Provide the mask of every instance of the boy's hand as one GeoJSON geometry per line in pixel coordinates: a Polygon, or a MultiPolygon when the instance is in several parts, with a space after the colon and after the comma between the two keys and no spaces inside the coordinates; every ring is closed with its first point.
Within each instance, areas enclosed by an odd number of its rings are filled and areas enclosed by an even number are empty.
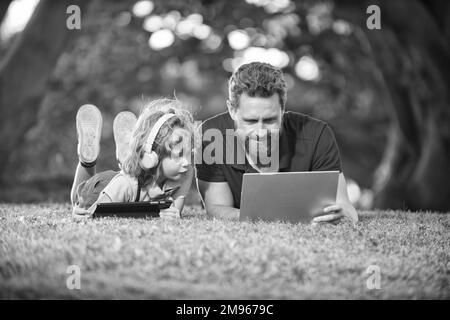
{"type": "Polygon", "coordinates": [[[181,217],[180,212],[177,208],[173,207],[168,207],[170,208],[160,210],[160,218],[165,219],[173,220],[176,219],[180,219],[181,217]]]}
{"type": "Polygon", "coordinates": [[[87,218],[91,216],[92,214],[92,213],[89,209],[85,209],[80,207],[74,204],[72,212],[72,216],[76,218],[87,218]]]}

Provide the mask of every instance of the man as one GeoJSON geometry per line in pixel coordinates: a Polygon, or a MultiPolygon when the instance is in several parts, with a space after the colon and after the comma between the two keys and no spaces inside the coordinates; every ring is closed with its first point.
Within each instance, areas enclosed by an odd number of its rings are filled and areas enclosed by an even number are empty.
{"type": "MultiPolygon", "coordinates": [[[[325,207],[318,217],[314,218],[312,222],[336,222],[347,216],[355,223],[358,219],[357,213],[348,198],[346,182],[342,172],[338,146],[331,130],[326,123],[303,114],[285,111],[286,95],[286,84],[281,70],[265,63],[253,62],[242,66],[233,74],[229,81],[229,98],[227,102],[228,111],[206,120],[202,125],[203,134],[209,130],[218,130],[225,136],[233,129],[239,146],[245,151],[245,160],[241,162],[233,161],[222,161],[210,164],[203,162],[197,165],[197,182],[208,216],[235,220],[239,218],[239,212],[243,173],[254,172],[335,171],[340,171],[336,204],[325,207]],[[256,151],[264,146],[269,155],[274,152],[279,154],[279,159],[268,166],[261,162],[256,151]]],[[[224,147],[224,158],[228,159],[227,154],[232,149],[224,147]]],[[[203,140],[202,149],[208,148],[209,142],[203,140]]]]}

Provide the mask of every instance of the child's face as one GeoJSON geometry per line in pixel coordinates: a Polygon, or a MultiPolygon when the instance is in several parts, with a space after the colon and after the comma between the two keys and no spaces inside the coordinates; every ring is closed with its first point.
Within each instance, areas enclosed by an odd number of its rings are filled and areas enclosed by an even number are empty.
{"type": "Polygon", "coordinates": [[[186,174],[188,170],[190,162],[191,152],[190,140],[188,135],[186,131],[180,128],[173,129],[173,131],[171,136],[168,141],[171,146],[171,155],[164,158],[161,162],[161,167],[162,173],[167,179],[176,181],[186,174]]]}

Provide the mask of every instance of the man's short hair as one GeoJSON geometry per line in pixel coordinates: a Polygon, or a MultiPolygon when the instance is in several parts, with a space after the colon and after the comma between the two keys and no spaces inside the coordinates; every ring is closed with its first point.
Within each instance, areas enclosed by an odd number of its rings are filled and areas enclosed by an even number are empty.
{"type": "Polygon", "coordinates": [[[283,73],[280,69],[273,66],[267,63],[253,62],[241,66],[235,71],[229,80],[229,101],[233,108],[237,108],[239,103],[239,97],[244,93],[251,97],[270,97],[277,93],[278,93],[282,109],[284,109],[287,97],[287,88],[283,73]]]}

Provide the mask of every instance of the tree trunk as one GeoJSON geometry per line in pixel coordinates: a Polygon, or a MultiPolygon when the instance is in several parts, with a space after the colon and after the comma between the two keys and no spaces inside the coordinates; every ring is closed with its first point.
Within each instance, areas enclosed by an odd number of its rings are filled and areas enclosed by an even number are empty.
{"type": "Polygon", "coordinates": [[[13,1],[11,0],[3,0],[5,1],[0,1],[0,24],[1,24],[5,16],[10,4],[13,1]]]}
{"type": "Polygon", "coordinates": [[[443,33],[446,39],[446,43],[450,43],[450,21],[448,18],[450,15],[450,3],[446,0],[421,0],[421,2],[427,9],[431,14],[436,21],[439,28],[443,33]]]}
{"type": "Polygon", "coordinates": [[[449,90],[450,83],[450,52],[445,33],[440,29],[430,13],[420,2],[407,0],[386,1],[382,0],[359,5],[352,2],[337,2],[337,12],[347,19],[359,25],[364,32],[372,48],[372,54],[381,71],[391,98],[393,111],[392,126],[384,158],[376,173],[374,188],[376,193],[375,204],[376,208],[422,209],[444,211],[450,211],[450,128],[449,90]],[[365,10],[369,4],[377,4],[381,9],[381,30],[367,30],[365,10]]]}
{"type": "Polygon", "coordinates": [[[41,0],[26,27],[9,50],[0,65],[0,166],[0,177],[3,177],[12,152],[18,147],[23,140],[25,132],[35,123],[41,100],[44,95],[47,81],[71,33],[75,34],[80,31],[75,30],[71,31],[66,26],[66,20],[69,16],[66,12],[67,7],[72,4],[78,4],[82,10],[88,0],[61,0],[57,1],[49,0],[41,0]]]}

